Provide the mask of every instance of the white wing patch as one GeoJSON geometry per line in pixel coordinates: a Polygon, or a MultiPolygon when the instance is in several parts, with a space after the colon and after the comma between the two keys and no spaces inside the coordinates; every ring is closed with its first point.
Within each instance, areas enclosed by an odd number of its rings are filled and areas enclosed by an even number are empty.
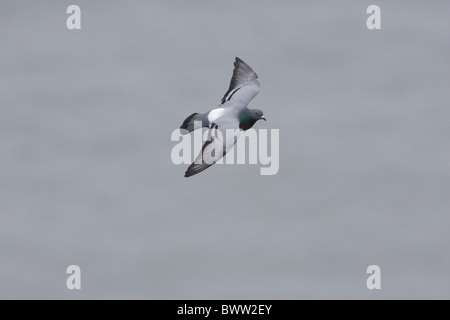
{"type": "Polygon", "coordinates": [[[218,118],[222,116],[225,111],[223,108],[219,108],[211,110],[209,114],[208,115],[208,119],[209,123],[216,121],[218,118]]]}

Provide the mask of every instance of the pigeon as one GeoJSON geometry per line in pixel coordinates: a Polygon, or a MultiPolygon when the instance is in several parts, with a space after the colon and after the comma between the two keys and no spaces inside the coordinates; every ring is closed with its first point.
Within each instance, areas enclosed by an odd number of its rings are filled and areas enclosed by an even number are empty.
{"type": "Polygon", "coordinates": [[[184,174],[186,178],[197,174],[207,169],[227,154],[226,153],[232,149],[238,138],[240,132],[250,129],[259,120],[266,120],[262,111],[258,109],[250,109],[247,107],[249,103],[260,91],[260,84],[257,75],[249,65],[236,56],[234,64],[234,68],[232,78],[228,89],[221,101],[219,107],[202,114],[198,113],[194,113],[185,119],[180,128],[181,134],[187,134],[201,127],[209,128],[207,141],[204,144],[200,153],[184,174]],[[231,129],[235,131],[235,135],[231,138],[227,136],[227,129],[231,129]]]}

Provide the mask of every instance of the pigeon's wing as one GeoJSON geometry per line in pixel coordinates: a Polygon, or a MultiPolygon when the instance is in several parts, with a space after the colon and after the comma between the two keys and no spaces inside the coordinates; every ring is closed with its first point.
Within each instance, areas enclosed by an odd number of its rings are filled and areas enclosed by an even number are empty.
{"type": "Polygon", "coordinates": [[[257,74],[253,70],[252,68],[239,58],[237,56],[233,66],[235,66],[229,88],[224,96],[221,101],[221,107],[227,107],[235,105],[237,104],[228,102],[234,101],[233,102],[237,101],[241,102],[246,107],[250,101],[258,94],[260,89],[260,85],[257,74]]]}
{"type": "Polygon", "coordinates": [[[220,126],[220,125],[213,123],[209,133],[208,140],[204,144],[200,153],[192,164],[190,165],[185,173],[185,177],[189,177],[197,174],[207,169],[219,160],[226,155],[226,153],[232,149],[238,138],[240,131],[238,126],[227,127],[224,125],[220,126]],[[226,129],[232,129],[228,133],[226,129]]]}
{"type": "Polygon", "coordinates": [[[211,141],[206,141],[203,146],[201,152],[197,157],[194,162],[190,165],[185,173],[185,178],[190,177],[199,173],[205,170],[211,166],[216,162],[213,158],[207,158],[210,160],[206,161],[203,157],[203,153],[205,152],[210,153],[212,149],[215,149],[214,146],[215,145],[214,140],[209,140],[211,141]]]}

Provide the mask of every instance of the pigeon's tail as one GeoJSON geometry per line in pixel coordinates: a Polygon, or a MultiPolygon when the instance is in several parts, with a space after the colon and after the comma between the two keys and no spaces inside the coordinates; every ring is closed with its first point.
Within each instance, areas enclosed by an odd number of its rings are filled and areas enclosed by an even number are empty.
{"type": "Polygon", "coordinates": [[[193,114],[186,118],[180,127],[180,130],[182,134],[187,134],[191,132],[195,129],[197,129],[194,125],[197,121],[202,123],[202,125],[199,127],[203,126],[203,117],[204,115],[203,114],[193,113],[193,114]]]}

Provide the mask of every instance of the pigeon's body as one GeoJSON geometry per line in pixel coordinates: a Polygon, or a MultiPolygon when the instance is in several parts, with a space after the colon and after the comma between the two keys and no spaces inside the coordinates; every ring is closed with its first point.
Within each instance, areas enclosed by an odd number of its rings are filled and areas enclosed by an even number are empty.
{"type": "Polygon", "coordinates": [[[260,119],[265,120],[262,110],[254,109],[248,109],[249,102],[258,94],[260,87],[257,74],[244,62],[237,57],[234,64],[235,67],[229,88],[221,101],[220,107],[203,114],[194,113],[187,118],[180,127],[181,132],[185,134],[189,133],[196,129],[200,122],[202,127],[210,128],[208,141],[203,145],[202,150],[194,162],[189,167],[184,177],[188,177],[197,174],[206,169],[224,156],[235,145],[240,130],[248,130],[260,119]],[[234,130],[235,133],[233,137],[227,137],[227,130],[234,130]],[[216,134],[218,129],[221,134],[216,134]]]}

